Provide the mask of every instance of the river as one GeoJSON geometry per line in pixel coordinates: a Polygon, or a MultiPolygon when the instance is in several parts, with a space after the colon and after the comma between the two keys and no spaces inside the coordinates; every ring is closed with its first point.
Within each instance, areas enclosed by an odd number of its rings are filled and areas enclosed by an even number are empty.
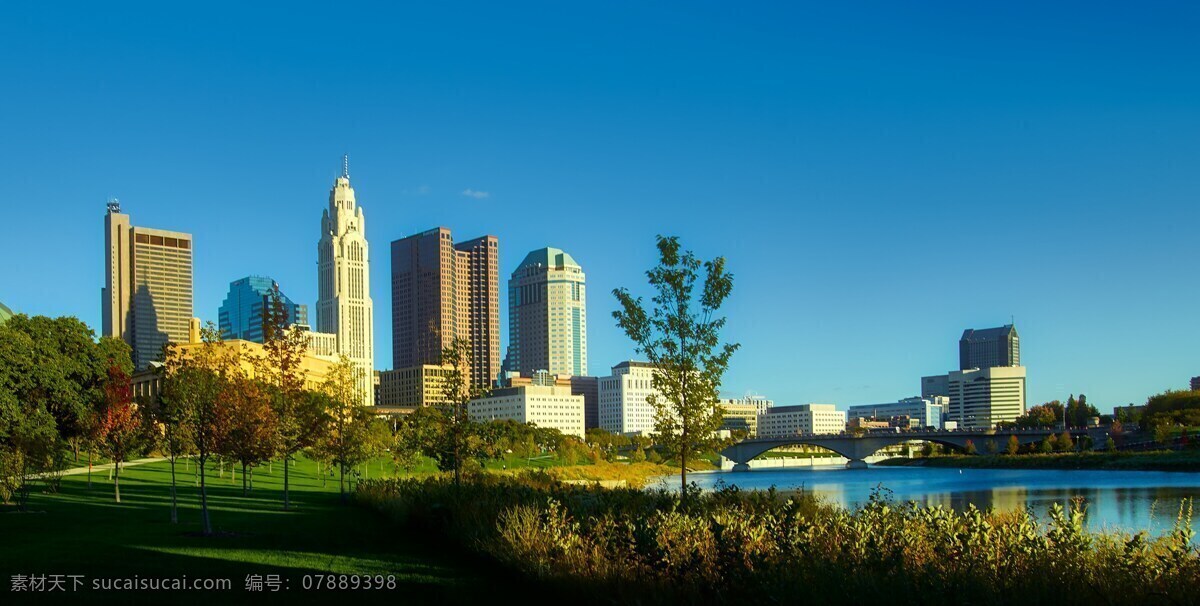
{"type": "MultiPolygon", "coordinates": [[[[1169,531],[1174,525],[1182,499],[1196,498],[1196,514],[1200,518],[1200,473],[1137,471],[958,469],[876,466],[863,470],[849,470],[836,466],[814,468],[762,469],[745,472],[720,471],[689,474],[689,479],[707,491],[725,485],[748,489],[809,490],[829,501],[852,509],[865,503],[878,485],[890,490],[898,503],[912,501],[926,505],[942,505],[963,511],[970,503],[981,509],[1011,510],[1029,508],[1042,517],[1053,503],[1068,505],[1073,498],[1081,497],[1086,501],[1088,526],[1094,530],[1148,531],[1153,534],[1169,531]]],[[[658,479],[657,486],[672,488],[677,477],[658,479]]],[[[1192,526],[1200,534],[1200,521],[1193,517],[1192,526]]]]}

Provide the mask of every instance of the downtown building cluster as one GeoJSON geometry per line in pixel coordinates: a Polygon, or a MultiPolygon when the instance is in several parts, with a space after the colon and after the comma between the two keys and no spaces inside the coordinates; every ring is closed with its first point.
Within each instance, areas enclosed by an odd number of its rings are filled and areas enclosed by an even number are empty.
{"type": "MultiPolygon", "coordinates": [[[[262,345],[264,312],[278,300],[289,322],[306,332],[309,348],[305,366],[310,384],[316,384],[341,356],[354,364],[360,401],[384,414],[402,414],[442,402],[444,378],[451,369],[442,364],[442,351],[458,339],[469,346],[468,381],[491,390],[488,396],[472,402],[468,410],[475,419],[531,422],[583,438],[585,429],[598,428],[624,435],[647,435],[654,430],[654,368],[649,364],[632,360],[617,363],[606,377],[589,376],[586,274],[572,256],[560,248],[546,247],[527,253],[509,276],[507,292],[509,335],[507,350],[501,356],[500,300],[500,239],[490,234],[456,242],[449,227],[437,227],[392,241],[389,248],[392,352],[391,369],[375,371],[370,252],[364,210],[358,205],[345,159],[321,214],[316,256],[318,297],[314,310],[287,297],[272,277],[251,275],[233,280],[217,314],[219,331],[230,346],[253,352],[262,345]]],[[[726,431],[765,436],[835,433],[851,428],[983,428],[1014,419],[1025,411],[1025,380],[1015,327],[965,331],[960,344],[960,370],[922,379],[921,396],[882,404],[856,405],[843,412],[831,404],[776,405],[758,396],[719,400],[726,431]]],[[[135,226],[114,200],[104,218],[106,258],[105,285],[102,290],[102,334],[125,340],[131,347],[136,368],[135,389],[152,391],[166,343],[189,348],[201,339],[193,307],[194,237],[189,233],[135,226]]]]}
{"type": "MultiPolygon", "coordinates": [[[[582,438],[586,427],[598,427],[598,378],[587,376],[586,278],[581,268],[567,252],[549,247],[530,252],[512,274],[508,299],[512,334],[507,354],[501,357],[499,239],[492,234],[455,243],[449,229],[442,226],[393,241],[390,247],[392,370],[375,371],[373,324],[375,308],[370,293],[371,260],[364,210],[358,205],[345,158],[340,176],[336,177],[321,215],[316,255],[318,297],[314,309],[290,299],[270,276],[250,275],[234,279],[217,313],[217,325],[227,347],[252,356],[262,351],[264,315],[278,300],[290,324],[305,331],[309,348],[303,365],[308,385],[316,386],[341,356],[353,363],[360,401],[382,413],[402,413],[443,402],[442,385],[449,368],[441,364],[442,351],[457,339],[468,344],[470,354],[469,381],[492,389],[487,397],[470,403],[470,413],[478,420],[510,419],[554,428],[582,438]]],[[[201,341],[200,321],[193,307],[195,238],[189,233],[135,226],[114,199],[105,213],[105,281],[102,291],[102,335],[123,339],[132,348],[135,367],[134,388],[142,395],[154,395],[161,384],[161,363],[166,344],[174,344],[186,352],[201,341]]]]}

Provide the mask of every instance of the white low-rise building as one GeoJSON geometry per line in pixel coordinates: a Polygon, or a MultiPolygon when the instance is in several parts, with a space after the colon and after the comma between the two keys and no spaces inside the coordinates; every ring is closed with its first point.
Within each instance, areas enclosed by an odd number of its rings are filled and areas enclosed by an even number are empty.
{"type": "Polygon", "coordinates": [[[837,434],[845,431],[846,421],[846,412],[837,410],[835,404],[808,404],[785,406],[771,406],[765,413],[758,416],[757,437],[782,437],[796,435],[837,434]]]}
{"type": "Polygon", "coordinates": [[[887,420],[897,417],[908,417],[913,420],[915,427],[923,429],[927,428],[941,429],[949,402],[949,398],[945,396],[930,396],[906,398],[897,402],[850,406],[847,411],[848,419],[854,419],[859,418],[877,420],[887,420]]]}
{"type": "Polygon", "coordinates": [[[468,412],[473,421],[484,422],[509,419],[522,423],[531,423],[539,427],[556,429],[565,435],[570,435],[585,439],[585,403],[583,395],[572,395],[570,387],[529,385],[495,390],[487,397],[470,401],[468,412]]]}

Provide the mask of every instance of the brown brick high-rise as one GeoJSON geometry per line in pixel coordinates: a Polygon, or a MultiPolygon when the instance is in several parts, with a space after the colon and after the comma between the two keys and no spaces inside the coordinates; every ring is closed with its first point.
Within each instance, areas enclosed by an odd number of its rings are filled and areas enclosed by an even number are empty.
{"type": "Polygon", "coordinates": [[[393,368],[400,369],[439,363],[440,353],[457,336],[471,343],[472,355],[471,381],[480,385],[492,385],[500,370],[498,239],[492,235],[454,244],[449,229],[438,228],[391,242],[392,294],[393,368]]]}

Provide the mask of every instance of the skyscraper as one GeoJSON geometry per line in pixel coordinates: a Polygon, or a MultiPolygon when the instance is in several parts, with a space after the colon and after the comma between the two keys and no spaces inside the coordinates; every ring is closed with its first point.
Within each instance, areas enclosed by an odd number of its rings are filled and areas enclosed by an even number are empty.
{"type": "Polygon", "coordinates": [[[106,284],[102,289],[102,335],[121,339],[130,345],[135,368],[143,368],[153,361],[161,359],[164,345],[168,343],[186,343],[193,312],[193,240],[191,234],[132,226],[128,215],[122,213],[118,201],[108,202],[105,224],[106,284]]]}
{"type": "Polygon", "coordinates": [[[365,235],[365,219],[362,209],[356,205],[355,194],[349,180],[348,159],[344,157],[342,174],[336,178],[329,194],[328,208],[323,211],[321,223],[322,234],[318,244],[318,297],[315,328],[318,332],[335,335],[336,353],[348,357],[356,367],[356,379],[363,404],[372,405],[374,395],[373,374],[373,305],[369,288],[369,264],[368,245],[365,235]]]}
{"type": "Polygon", "coordinates": [[[527,376],[544,369],[552,375],[587,375],[586,303],[585,276],[581,268],[567,253],[555,248],[543,248],[529,253],[513,273],[509,282],[510,341],[504,370],[527,376]]]}
{"type": "Polygon", "coordinates": [[[1019,338],[1014,326],[1010,324],[999,327],[978,330],[972,329],[965,330],[960,340],[960,370],[1020,366],[1020,347],[1019,338]]]}
{"type": "Polygon", "coordinates": [[[457,337],[470,342],[472,357],[471,382],[480,385],[491,385],[500,373],[500,351],[498,300],[498,238],[485,236],[454,245],[449,229],[437,228],[395,241],[391,245],[392,293],[393,369],[402,369],[439,364],[441,351],[457,337]]]}
{"type": "MultiPolygon", "coordinates": [[[[231,283],[228,294],[219,309],[218,318],[218,325],[224,339],[239,339],[263,344],[263,310],[269,309],[271,293],[278,290],[278,285],[272,278],[261,276],[248,276],[231,283]]],[[[308,327],[308,315],[307,306],[293,302],[280,291],[279,296],[284,308],[289,325],[299,324],[308,327]]]]}

